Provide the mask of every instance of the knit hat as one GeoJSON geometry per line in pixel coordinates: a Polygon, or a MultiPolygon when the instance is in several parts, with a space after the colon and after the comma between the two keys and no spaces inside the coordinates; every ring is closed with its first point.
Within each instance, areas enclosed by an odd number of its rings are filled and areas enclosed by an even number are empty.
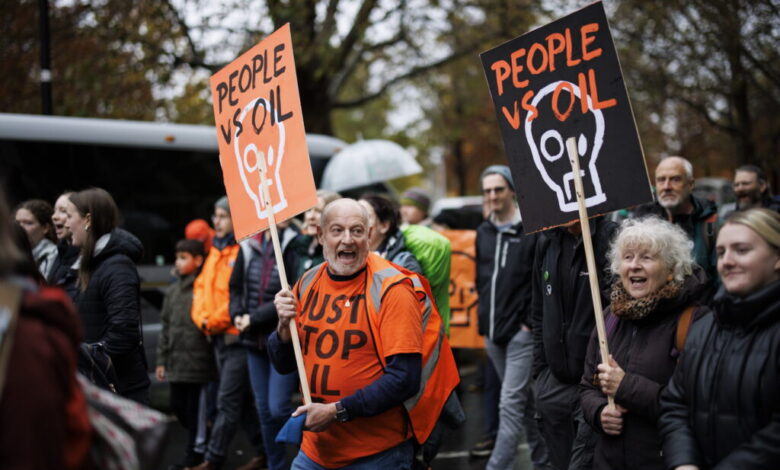
{"type": "Polygon", "coordinates": [[[207,253],[209,252],[214,235],[214,231],[204,219],[195,219],[188,223],[185,228],[185,238],[197,240],[203,242],[205,251],[207,253]]]}
{"type": "Polygon", "coordinates": [[[227,196],[223,196],[215,202],[215,209],[218,208],[224,209],[226,211],[230,214],[230,209],[228,201],[227,196]]]}
{"type": "Polygon", "coordinates": [[[481,175],[480,180],[491,174],[498,174],[502,176],[507,182],[509,187],[513,192],[515,191],[514,182],[512,177],[510,168],[505,165],[491,165],[484,170],[481,175]]]}
{"type": "Polygon", "coordinates": [[[414,187],[402,193],[400,200],[400,205],[408,205],[416,207],[426,214],[429,212],[431,202],[430,197],[427,192],[420,188],[414,187]]]}

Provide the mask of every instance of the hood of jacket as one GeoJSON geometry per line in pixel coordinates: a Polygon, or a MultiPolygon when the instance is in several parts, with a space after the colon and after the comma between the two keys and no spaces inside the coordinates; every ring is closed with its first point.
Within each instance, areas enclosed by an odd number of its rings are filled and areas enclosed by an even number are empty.
{"type": "Polygon", "coordinates": [[[725,328],[739,328],[749,330],[761,328],[780,320],[780,279],[745,297],[739,297],[729,294],[722,285],[713,301],[712,306],[717,322],[725,328]]]}
{"type": "Polygon", "coordinates": [[[714,202],[691,195],[691,201],[693,205],[694,209],[692,215],[694,219],[698,221],[706,219],[717,212],[717,207],[714,202]]]}
{"type": "Polygon", "coordinates": [[[381,253],[386,253],[382,256],[386,259],[393,260],[401,251],[408,251],[405,243],[403,234],[400,229],[393,234],[387,237],[380,246],[378,251],[381,253]]]}
{"type": "Polygon", "coordinates": [[[99,251],[96,243],[96,248],[95,261],[99,262],[117,254],[123,254],[129,257],[135,263],[139,262],[143,254],[143,246],[141,242],[136,236],[125,230],[120,228],[116,228],[111,231],[107,244],[99,251]]]}

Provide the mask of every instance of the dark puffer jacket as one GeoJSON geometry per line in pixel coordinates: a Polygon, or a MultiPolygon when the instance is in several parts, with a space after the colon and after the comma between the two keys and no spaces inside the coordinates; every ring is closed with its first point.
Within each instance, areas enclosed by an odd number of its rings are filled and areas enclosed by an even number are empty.
{"type": "Polygon", "coordinates": [[[216,363],[214,358],[213,349],[207,338],[195,325],[191,319],[193,285],[196,272],[184,277],[180,277],[169,288],[164,299],[160,316],[162,327],[157,347],[156,362],[158,366],[166,366],[166,377],[169,382],[204,383],[217,379],[216,363]]]}
{"type": "MultiPolygon", "coordinates": [[[[253,237],[241,242],[241,250],[236,259],[230,281],[230,297],[229,312],[233,323],[237,315],[250,314],[250,327],[240,334],[241,343],[245,346],[265,350],[268,335],[275,330],[278,320],[277,314],[273,300],[282,287],[273,247],[270,240],[260,242],[253,237]]],[[[293,276],[298,265],[296,251],[288,244],[282,252],[288,279],[288,285],[292,286],[297,279],[293,276]]]]}
{"type": "Polygon", "coordinates": [[[520,329],[523,324],[530,325],[531,277],[534,253],[538,235],[524,235],[522,222],[518,221],[506,231],[500,232],[492,221],[486,220],[477,228],[476,249],[476,285],[478,292],[478,332],[498,344],[506,344],[520,329]]]}
{"type": "MultiPolygon", "coordinates": [[[[563,243],[572,243],[562,227],[542,233],[537,244],[532,279],[533,285],[532,318],[534,342],[533,376],[537,377],[547,366],[557,380],[564,383],[575,384],[580,382],[588,342],[595,323],[587,265],[581,237],[575,247],[573,261],[569,267],[567,285],[563,285],[563,274],[559,269],[563,243]],[[563,297],[567,295],[571,305],[577,306],[576,310],[564,308],[563,297]]],[[[606,252],[618,225],[603,218],[597,218],[590,221],[590,225],[600,289],[602,293],[602,305],[608,305],[609,276],[606,270],[607,262],[606,252]]]]}
{"type": "Polygon", "coordinates": [[[730,296],[721,288],[712,305],[714,313],[693,325],[678,367],[661,397],[661,413],[659,428],[663,437],[663,450],[667,467],[672,468],[685,464],[697,465],[701,469],[780,469],[780,280],[775,282],[742,299],[730,296]]]}
{"type": "MultiPolygon", "coordinates": [[[[680,293],[677,297],[660,301],[654,310],[640,320],[619,319],[608,338],[610,353],[625,373],[615,397],[615,402],[629,411],[623,416],[623,432],[616,437],[603,433],[599,416],[607,403],[607,398],[598,387],[593,384],[593,378],[601,361],[597,335],[593,332],[588,349],[580,388],[581,404],[585,419],[596,432],[596,445],[594,453],[593,469],[663,470],[664,466],[661,454],[661,440],[656,426],[659,413],[659,396],[672,374],[677,363],[678,353],[675,348],[675,339],[679,317],[688,307],[696,304],[702,290],[706,288],[706,277],[698,266],[697,271],[687,278],[680,293]]],[[[710,312],[706,307],[698,307],[694,315],[695,320],[710,312]]]]}
{"type": "Polygon", "coordinates": [[[83,323],[86,343],[103,343],[114,364],[118,378],[117,391],[122,395],[136,397],[143,396],[148,389],[150,382],[147,372],[147,365],[142,343],[140,301],[140,282],[136,265],[143,252],[142,244],[135,236],[119,228],[112,230],[107,246],[94,255],[92,271],[88,286],[82,291],[74,287],[68,290],[77,307],[83,323]]]}

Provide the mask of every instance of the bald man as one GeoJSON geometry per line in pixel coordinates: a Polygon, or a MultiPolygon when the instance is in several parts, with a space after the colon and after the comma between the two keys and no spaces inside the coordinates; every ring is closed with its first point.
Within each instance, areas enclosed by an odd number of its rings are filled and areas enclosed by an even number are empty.
{"type": "MultiPolygon", "coordinates": [[[[689,161],[679,156],[671,156],[663,159],[656,168],[655,177],[657,201],[639,207],[635,212],[634,216],[656,215],[680,226],[688,235],[692,241],[692,253],[696,262],[704,269],[713,287],[717,284],[715,245],[718,223],[718,216],[716,203],[695,197],[692,193],[694,185],[693,168],[689,161]]],[[[712,288],[708,294],[713,294],[712,288]]]]}
{"type": "Polygon", "coordinates": [[[306,272],[291,291],[283,290],[276,295],[275,303],[279,319],[277,330],[269,337],[269,351],[272,361],[279,372],[286,373],[296,369],[291,341],[290,320],[295,319],[313,403],[299,408],[293,416],[306,412],[305,429],[300,451],[292,465],[293,469],[351,468],[362,469],[410,469],[413,462],[412,427],[408,421],[414,412],[404,408],[404,401],[413,396],[426,385],[421,380],[423,357],[423,329],[420,305],[411,277],[369,250],[370,230],[366,210],[352,199],[339,199],[325,206],[317,236],[322,247],[325,263],[306,272]]]}

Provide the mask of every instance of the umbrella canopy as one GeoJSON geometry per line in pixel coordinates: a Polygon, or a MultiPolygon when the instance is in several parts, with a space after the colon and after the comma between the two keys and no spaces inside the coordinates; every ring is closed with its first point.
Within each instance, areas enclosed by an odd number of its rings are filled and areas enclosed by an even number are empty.
{"type": "Polygon", "coordinates": [[[321,188],[336,191],[343,191],[348,189],[385,181],[422,172],[422,168],[415,160],[413,156],[396,143],[386,140],[365,140],[349,145],[332,157],[324,171],[321,188]]]}

